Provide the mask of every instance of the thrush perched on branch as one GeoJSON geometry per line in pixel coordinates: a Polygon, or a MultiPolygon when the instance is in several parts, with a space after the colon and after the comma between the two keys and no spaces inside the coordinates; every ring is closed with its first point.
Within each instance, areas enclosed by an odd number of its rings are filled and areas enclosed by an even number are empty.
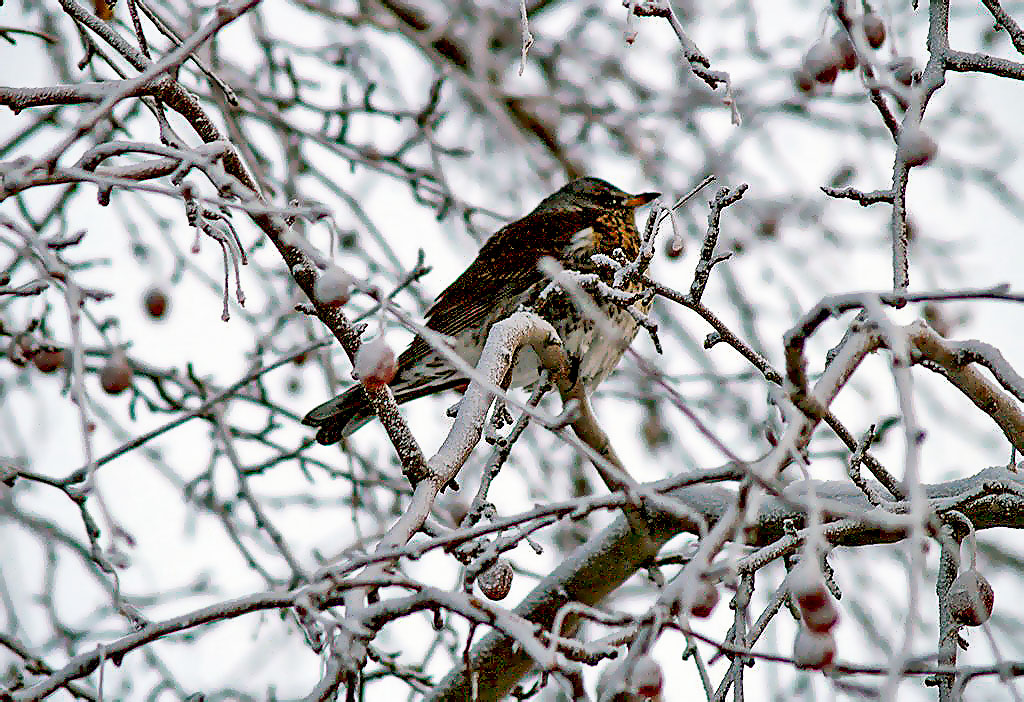
{"type": "MultiPolygon", "coordinates": [[[[477,364],[491,326],[523,306],[531,308],[554,326],[576,371],[590,392],[610,373],[637,332],[637,321],[625,308],[611,301],[597,300],[601,308],[619,331],[619,338],[608,339],[594,320],[585,317],[567,296],[558,294],[540,297],[549,280],[538,270],[538,260],[549,255],[567,269],[599,273],[608,281],[611,274],[590,261],[594,254],[612,255],[619,248],[630,261],[639,254],[641,239],[634,222],[634,209],[655,199],[660,193],[628,194],[598,178],[578,178],[543,200],[531,213],[497,231],[483,246],[471,265],[439,295],[426,314],[426,327],[451,338],[454,350],[471,365],[477,364]]],[[[465,385],[468,379],[418,336],[398,359],[397,371],[390,385],[398,404],[465,385]]],[[[337,442],[367,422],[374,414],[359,384],[307,413],[302,423],[319,428],[317,439],[322,445],[337,442]]],[[[528,385],[539,377],[539,361],[531,349],[522,349],[519,354],[509,383],[514,386],[528,385]]]]}

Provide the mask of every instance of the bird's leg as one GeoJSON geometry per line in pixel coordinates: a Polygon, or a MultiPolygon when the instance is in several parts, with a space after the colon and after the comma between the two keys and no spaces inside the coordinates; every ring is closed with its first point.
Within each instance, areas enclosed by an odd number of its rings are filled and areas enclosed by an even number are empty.
{"type": "MultiPolygon", "coordinates": [[[[502,397],[496,397],[494,405],[490,417],[490,422],[495,430],[499,430],[504,426],[512,424],[514,420],[508,410],[502,397]]],[[[507,392],[513,379],[513,369],[516,367],[514,361],[509,367],[499,385],[502,390],[507,392]]]]}
{"type": "Polygon", "coordinates": [[[491,416],[491,422],[497,431],[504,427],[513,424],[514,420],[505,402],[499,398],[496,401],[491,416]]]}
{"type": "MultiPolygon", "coordinates": [[[[455,418],[461,405],[461,398],[452,405],[446,410],[446,416],[450,418],[455,418]]],[[[463,396],[469,386],[469,382],[468,380],[464,383],[456,386],[453,390],[463,396]]]]}
{"type": "Polygon", "coordinates": [[[513,370],[515,367],[514,361],[509,367],[504,376],[502,380],[499,384],[502,390],[507,391],[510,385],[513,378],[513,370]]]}

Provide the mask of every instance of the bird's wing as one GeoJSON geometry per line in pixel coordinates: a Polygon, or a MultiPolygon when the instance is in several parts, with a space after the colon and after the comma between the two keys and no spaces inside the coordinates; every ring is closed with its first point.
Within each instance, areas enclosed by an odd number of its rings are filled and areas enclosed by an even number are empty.
{"type": "MultiPolygon", "coordinates": [[[[570,243],[575,233],[594,225],[594,213],[581,209],[550,212],[534,212],[504,227],[489,238],[468,268],[440,294],[426,313],[427,327],[442,334],[454,336],[467,329],[482,325],[500,297],[517,295],[543,278],[536,265],[543,256],[557,256],[570,243]]],[[[408,366],[424,356],[430,348],[420,337],[416,337],[408,349],[400,355],[400,366],[408,366]]]]}

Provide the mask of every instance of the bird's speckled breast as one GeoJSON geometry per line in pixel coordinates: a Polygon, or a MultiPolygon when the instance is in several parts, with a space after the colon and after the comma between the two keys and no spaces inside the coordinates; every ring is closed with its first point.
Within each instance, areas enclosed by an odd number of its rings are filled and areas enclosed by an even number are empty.
{"type": "MultiPolygon", "coordinates": [[[[505,318],[521,306],[532,308],[553,325],[568,353],[578,360],[578,371],[588,391],[592,391],[614,370],[625,350],[636,336],[638,325],[630,313],[612,302],[599,302],[599,307],[617,332],[614,338],[603,338],[602,326],[581,314],[567,294],[560,292],[550,295],[539,307],[536,300],[549,281],[543,280],[531,286],[514,299],[497,305],[481,327],[469,331],[458,340],[455,349],[464,360],[474,365],[478,362],[487,334],[494,323],[505,318]]],[[[596,253],[612,254],[619,248],[630,260],[639,253],[640,237],[635,226],[632,211],[605,211],[594,225],[575,233],[561,256],[563,265],[567,268],[585,273],[598,273],[607,284],[612,282],[612,272],[593,264],[589,258],[596,253]]],[[[529,347],[519,350],[511,381],[511,387],[527,386],[540,378],[540,361],[529,347]]],[[[634,292],[643,286],[634,282],[626,288],[634,292]]],[[[647,303],[635,303],[644,313],[651,305],[647,303]]]]}
{"type": "MultiPolygon", "coordinates": [[[[557,293],[548,298],[536,311],[553,325],[567,352],[579,361],[578,371],[588,391],[592,391],[614,370],[625,350],[636,336],[638,324],[630,313],[615,303],[598,301],[600,309],[616,332],[615,338],[605,338],[605,327],[581,314],[567,294],[557,293]]],[[[617,213],[611,212],[594,226],[576,234],[570,244],[570,250],[565,252],[566,267],[585,273],[598,272],[607,283],[612,283],[612,273],[606,269],[596,267],[589,259],[595,253],[611,254],[618,248],[631,260],[639,253],[640,240],[630,212],[617,213]]],[[[531,348],[520,350],[513,374],[513,386],[527,385],[539,379],[539,360],[531,348]]],[[[520,304],[533,307],[539,294],[548,284],[544,281],[533,286],[520,297],[520,304]]],[[[649,302],[634,303],[645,314],[650,306],[649,302]]],[[[633,282],[625,289],[638,292],[643,285],[633,282]]]]}

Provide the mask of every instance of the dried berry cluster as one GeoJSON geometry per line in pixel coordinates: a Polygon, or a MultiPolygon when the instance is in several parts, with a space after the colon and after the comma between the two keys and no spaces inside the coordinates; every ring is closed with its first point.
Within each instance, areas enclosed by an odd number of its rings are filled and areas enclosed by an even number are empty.
{"type": "Polygon", "coordinates": [[[832,631],[838,622],[839,614],[833,597],[826,587],[820,570],[812,559],[806,558],[799,562],[791,572],[788,579],[790,594],[800,611],[801,621],[794,643],[793,660],[798,667],[808,669],[822,669],[832,664],[836,653],[836,643],[832,631]]]}
{"type": "MultiPolygon", "coordinates": [[[[6,349],[6,357],[13,364],[19,367],[26,367],[30,361],[42,373],[51,374],[69,366],[69,355],[67,350],[49,341],[39,341],[33,333],[36,329],[34,325],[25,331],[13,335],[6,349]]],[[[131,387],[134,373],[131,365],[123,352],[116,350],[109,355],[99,372],[100,387],[108,394],[117,395],[131,387]]],[[[143,309],[152,320],[164,320],[168,314],[170,303],[168,294],[161,287],[153,286],[146,291],[142,299],[143,309]]]]}
{"type": "MultiPolygon", "coordinates": [[[[879,15],[869,12],[864,15],[856,25],[852,25],[849,30],[845,27],[840,27],[830,39],[819,40],[807,51],[801,64],[794,73],[794,81],[801,92],[813,96],[818,85],[830,85],[834,83],[840,71],[853,71],[860,62],[856,45],[850,32],[859,32],[867,46],[873,49],[881,48],[886,38],[886,30],[884,22],[879,15]]],[[[908,58],[899,58],[889,66],[895,78],[905,85],[910,85],[913,79],[913,61],[908,58]]]]}
{"type": "MultiPolygon", "coordinates": [[[[832,85],[841,71],[853,71],[865,56],[859,55],[857,47],[866,45],[872,49],[879,49],[886,41],[887,31],[883,19],[875,12],[868,12],[848,28],[840,27],[830,39],[818,40],[806,53],[801,64],[794,72],[794,81],[798,89],[807,96],[814,96],[820,87],[832,85]],[[863,39],[863,43],[855,42],[852,32],[858,34],[857,39],[863,39]]],[[[937,144],[921,127],[919,123],[911,121],[900,131],[897,155],[908,168],[926,164],[934,158],[937,152],[937,144]]],[[[898,87],[909,88],[921,79],[912,58],[907,56],[896,56],[883,67],[896,87],[896,101],[904,111],[908,105],[898,87]]]]}

